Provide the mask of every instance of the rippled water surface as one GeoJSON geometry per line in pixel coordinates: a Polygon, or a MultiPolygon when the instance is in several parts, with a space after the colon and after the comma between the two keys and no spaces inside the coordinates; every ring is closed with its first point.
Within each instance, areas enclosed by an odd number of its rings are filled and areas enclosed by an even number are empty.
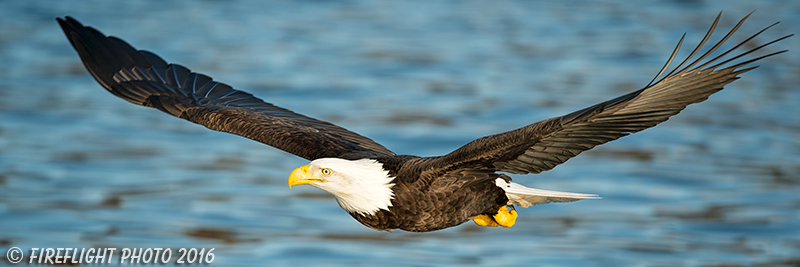
{"type": "Polygon", "coordinates": [[[540,175],[514,176],[516,181],[539,188],[599,194],[605,198],[522,209],[516,226],[508,229],[482,228],[471,223],[432,233],[380,232],[365,228],[340,209],[330,195],[308,185],[288,189],[286,179],[291,170],[307,161],[245,138],[212,131],[148,108],[132,105],[104,91],[87,73],[53,18],[68,15],[130,43],[283,107],[339,124],[376,140],[399,154],[442,155],[476,138],[570,112],[642,87],[659,69],[682,34],[688,31],[684,53],[700,40],[718,12],[725,9],[719,28],[723,33],[749,12],[757,10],[732,41],[738,41],[776,21],[783,22],[756,39],[762,43],[800,30],[800,1],[566,1],[562,2],[503,1],[240,1],[0,1],[0,173],[0,254],[10,247],[44,247],[215,248],[215,266],[470,266],[641,266],[728,265],[797,266],[800,262],[800,37],[777,43],[770,51],[793,49],[788,53],[769,59],[718,94],[654,128],[596,148],[540,175]]]}

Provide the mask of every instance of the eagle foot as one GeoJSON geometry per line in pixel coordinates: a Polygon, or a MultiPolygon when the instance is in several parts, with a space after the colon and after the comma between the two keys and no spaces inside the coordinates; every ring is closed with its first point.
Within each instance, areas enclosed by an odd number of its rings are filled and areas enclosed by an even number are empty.
{"type": "Polygon", "coordinates": [[[480,226],[495,227],[499,226],[499,225],[491,216],[483,214],[474,217],[473,220],[476,224],[480,226]]]}
{"type": "Polygon", "coordinates": [[[518,215],[514,207],[512,206],[503,206],[499,209],[497,214],[493,216],[495,222],[501,226],[506,227],[512,227],[515,223],[516,219],[518,215]]]}
{"type": "Polygon", "coordinates": [[[516,218],[519,216],[513,206],[503,206],[498,210],[497,214],[492,216],[483,214],[474,217],[473,220],[476,224],[480,226],[495,227],[500,226],[507,227],[511,227],[515,224],[516,218]]]}

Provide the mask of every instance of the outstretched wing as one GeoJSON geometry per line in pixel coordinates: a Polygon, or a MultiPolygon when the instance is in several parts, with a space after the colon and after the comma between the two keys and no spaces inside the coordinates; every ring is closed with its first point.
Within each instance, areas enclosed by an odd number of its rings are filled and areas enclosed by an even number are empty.
{"type": "MultiPolygon", "coordinates": [[[[451,168],[459,166],[480,166],[493,168],[497,171],[522,174],[527,173],[538,173],[549,170],[575,156],[596,146],[645,129],[657,125],[683,110],[687,105],[704,101],[712,94],[723,89],[723,86],[738,79],[738,75],[756,68],[752,67],[736,70],[758,60],[785,52],[781,51],[744,61],[722,69],[716,70],[721,66],[773,43],[792,36],[788,35],[731,57],[724,57],[775,24],[769,26],[713,59],[700,64],[710,53],[718,49],[742,24],[748,17],[743,18],[726,36],[707,52],[694,61],[683,67],[701,48],[714,30],[720,18],[721,12],[704,38],[690,56],[659,81],[642,89],[622,96],[566,115],[545,120],[514,130],[477,139],[446,155],[429,161],[432,167],[443,168],[451,168]]],[[[653,81],[666,70],[675,56],[683,40],[682,38],[668,61],[653,81]]]]}
{"type": "Polygon", "coordinates": [[[272,146],[310,160],[326,157],[334,157],[354,159],[358,158],[395,155],[391,151],[370,139],[327,122],[317,120],[265,102],[249,93],[237,90],[226,84],[214,81],[210,77],[194,72],[178,64],[169,64],[153,53],[135,49],[122,40],[115,37],[108,37],[93,28],[84,26],[71,17],[57,20],[88,70],[101,85],[114,95],[136,104],[156,108],[170,114],[205,126],[211,129],[240,135],[272,146]]]}

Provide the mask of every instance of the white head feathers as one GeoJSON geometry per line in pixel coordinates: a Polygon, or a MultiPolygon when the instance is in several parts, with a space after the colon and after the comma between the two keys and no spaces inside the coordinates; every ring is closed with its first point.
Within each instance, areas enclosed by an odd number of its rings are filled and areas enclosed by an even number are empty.
{"type": "Polygon", "coordinates": [[[373,215],[381,209],[388,210],[395,193],[391,189],[394,185],[394,177],[390,176],[388,171],[383,168],[381,163],[371,159],[350,160],[335,158],[323,158],[312,161],[309,165],[310,173],[320,175],[324,168],[332,172],[324,178],[327,182],[313,183],[311,185],[327,191],[335,196],[341,208],[347,211],[365,215],[373,215]]]}

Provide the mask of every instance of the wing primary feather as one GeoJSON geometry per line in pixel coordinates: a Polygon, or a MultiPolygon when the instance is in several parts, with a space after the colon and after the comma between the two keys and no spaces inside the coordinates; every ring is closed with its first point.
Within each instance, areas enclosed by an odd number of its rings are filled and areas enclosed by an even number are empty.
{"type": "MultiPolygon", "coordinates": [[[[721,58],[725,56],[731,52],[734,51],[741,46],[746,43],[758,36],[770,28],[780,23],[781,22],[775,22],[742,41],[733,47],[727,50],[723,53],[701,65],[696,68],[698,69],[702,69],[709,64],[716,61],[721,58]]],[[[774,41],[769,43],[767,44],[770,44],[776,42],[774,41]]],[[[717,67],[712,67],[709,69],[714,69],[717,67]]],[[[719,65],[714,65],[717,66],[721,66],[719,65]]],[[[733,33],[733,31],[730,32],[733,33]]]]}
{"type": "Polygon", "coordinates": [[[696,54],[704,45],[708,40],[715,29],[721,17],[722,13],[722,11],[721,11],[716,18],[708,31],[701,41],[696,47],[690,54],[690,55],[663,78],[662,79],[662,80],[668,78],[666,77],[670,77],[696,54]]]}
{"type": "MultiPolygon", "coordinates": [[[[787,38],[794,36],[794,34],[790,34],[777,39],[752,49],[741,54],[719,63],[709,68],[710,69],[715,69],[732,61],[754,52],[763,48],[769,45],[787,38]]],[[[767,55],[755,58],[756,59],[746,61],[742,63],[736,64],[736,66],[741,66],[745,64],[751,63],[758,60],[785,52],[789,50],[783,50],[781,51],[775,52],[767,55]]]]}
{"type": "Polygon", "coordinates": [[[736,31],[749,17],[752,13],[752,12],[746,16],[739,21],[715,46],[710,49],[699,58],[694,61],[679,71],[677,73],[683,73],[690,68],[704,59],[714,51],[717,49],[731,37],[736,31]]]}
{"type": "MultiPolygon", "coordinates": [[[[782,50],[765,55],[742,62],[731,67],[733,68],[737,68],[754,62],[765,58],[784,53],[790,51],[788,50],[782,50]]],[[[741,70],[735,73],[742,73],[756,68],[759,66],[755,66],[741,70]]]]}
{"type": "Polygon", "coordinates": [[[655,80],[659,78],[668,68],[672,62],[676,57],[680,49],[686,35],[686,33],[684,33],[677,44],[669,58],[665,64],[661,69],[645,87],[646,88],[651,86],[655,80]]]}

